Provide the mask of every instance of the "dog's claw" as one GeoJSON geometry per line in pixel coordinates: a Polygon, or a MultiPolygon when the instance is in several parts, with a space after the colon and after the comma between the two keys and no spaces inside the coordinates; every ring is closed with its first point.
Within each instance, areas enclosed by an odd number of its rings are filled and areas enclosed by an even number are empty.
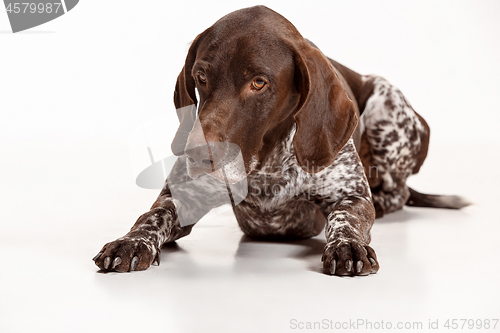
{"type": "Polygon", "coordinates": [[[363,267],[363,263],[362,261],[358,261],[356,267],[357,274],[358,273],[360,273],[363,267]]]}
{"type": "Polygon", "coordinates": [[[131,262],[130,270],[133,271],[135,270],[138,264],[139,260],[140,259],[136,256],[134,256],[131,262]]]}
{"type": "Polygon", "coordinates": [[[111,261],[110,257],[106,257],[104,260],[104,268],[107,270],[109,266],[111,261]]]}
{"type": "Polygon", "coordinates": [[[333,260],[330,267],[330,271],[331,275],[334,275],[336,270],[336,260],[333,260]]]}
{"type": "Polygon", "coordinates": [[[348,273],[349,272],[352,270],[352,260],[347,260],[345,264],[345,267],[348,273]]]}
{"type": "Polygon", "coordinates": [[[113,269],[120,264],[121,264],[122,260],[120,257],[116,257],[113,262],[111,269],[113,269]]]}
{"type": "Polygon", "coordinates": [[[351,276],[363,276],[376,273],[378,271],[379,267],[374,250],[369,246],[360,241],[353,239],[349,243],[342,241],[333,241],[326,244],[323,255],[324,260],[323,267],[323,272],[328,275],[351,276]]]}
{"type": "Polygon", "coordinates": [[[160,253],[158,252],[156,256],[154,262],[153,260],[153,265],[159,266],[160,264],[160,253]]]}
{"type": "Polygon", "coordinates": [[[104,252],[100,252],[91,260],[95,261],[99,259],[103,253],[104,252]]]}

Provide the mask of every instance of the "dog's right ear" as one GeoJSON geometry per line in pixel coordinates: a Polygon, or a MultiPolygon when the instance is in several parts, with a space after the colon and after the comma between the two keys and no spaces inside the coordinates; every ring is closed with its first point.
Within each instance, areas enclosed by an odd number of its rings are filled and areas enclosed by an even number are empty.
{"type": "Polygon", "coordinates": [[[351,137],[358,123],[358,118],[354,103],[350,99],[343,84],[332,65],[318,49],[303,39],[299,39],[295,44],[294,51],[295,72],[298,89],[301,94],[297,112],[294,117],[297,127],[293,140],[293,147],[297,161],[304,171],[311,173],[317,173],[333,163],[337,155],[351,137]]]}
{"type": "Polygon", "coordinates": [[[195,91],[195,82],[191,72],[196,58],[198,43],[201,35],[199,35],[193,42],[190,47],[186,59],[185,64],[177,79],[174,95],[174,103],[180,123],[179,127],[171,145],[171,148],[174,154],[178,156],[183,155],[187,141],[188,136],[193,127],[197,114],[197,101],[195,91]]]}

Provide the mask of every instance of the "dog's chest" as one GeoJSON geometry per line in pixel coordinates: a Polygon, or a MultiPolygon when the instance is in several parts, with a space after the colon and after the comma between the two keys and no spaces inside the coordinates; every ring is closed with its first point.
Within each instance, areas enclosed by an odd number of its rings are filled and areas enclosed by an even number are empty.
{"type": "Polygon", "coordinates": [[[270,154],[268,158],[262,166],[257,170],[249,174],[248,178],[249,194],[246,200],[265,210],[287,205],[289,201],[300,196],[308,186],[313,182],[315,177],[304,173],[298,166],[296,159],[293,153],[293,148],[285,142],[281,145],[276,147],[270,154]]]}
{"type": "Polygon", "coordinates": [[[347,195],[370,195],[363,168],[351,139],[341,151],[340,151],[334,163],[330,166],[317,173],[308,173],[300,167],[295,157],[292,144],[293,132],[287,140],[275,148],[260,169],[251,173],[248,177],[249,192],[245,201],[257,209],[265,211],[285,209],[292,207],[295,201],[326,201],[333,202],[347,195]]]}

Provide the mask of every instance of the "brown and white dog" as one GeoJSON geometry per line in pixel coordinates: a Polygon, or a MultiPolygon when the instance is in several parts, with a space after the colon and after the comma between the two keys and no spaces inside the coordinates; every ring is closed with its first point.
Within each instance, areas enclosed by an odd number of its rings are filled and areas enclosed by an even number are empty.
{"type": "MultiPolygon", "coordinates": [[[[228,160],[229,150],[219,143],[230,142],[240,148],[244,167],[232,170],[229,179],[220,175],[206,178],[209,186],[194,188],[187,186],[182,191],[196,203],[186,209],[204,213],[224,203],[224,199],[206,189],[246,178],[249,193],[240,204],[233,206],[235,217],[244,233],[252,237],[279,239],[305,238],[317,235],[325,228],[327,242],[322,257],[325,272],[334,275],[367,275],[378,271],[379,265],[375,252],[370,246],[370,231],[376,217],[401,209],[405,205],[450,208],[458,209],[468,204],[461,197],[424,195],[406,187],[407,177],[418,172],[427,154],[429,139],[429,128],[424,119],[415,112],[399,90],[381,77],[361,75],[324,56],[315,45],[303,38],[293,25],[282,16],[262,5],[236,11],[227,15],[196,37],[189,50],[184,67],[177,80],[174,99],[181,123],[171,148],[180,157],[168,179],[174,179],[182,174],[196,179],[200,174],[213,172],[228,160]],[[195,88],[200,96],[198,103],[195,88]]],[[[179,223],[177,199],[173,196],[168,180],[149,212],[143,214],[125,236],[105,245],[93,260],[101,270],[123,272],[146,269],[154,262],[159,263],[161,246],[190,234],[193,224],[183,226],[179,223]]]]}

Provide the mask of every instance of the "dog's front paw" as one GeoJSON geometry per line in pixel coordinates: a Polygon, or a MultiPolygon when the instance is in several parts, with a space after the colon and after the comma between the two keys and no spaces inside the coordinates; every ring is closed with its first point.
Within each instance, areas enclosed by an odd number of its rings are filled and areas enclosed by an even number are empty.
{"type": "Polygon", "coordinates": [[[119,272],[124,272],[144,270],[148,268],[153,263],[157,263],[159,266],[160,258],[160,251],[152,241],[148,241],[147,238],[138,236],[126,236],[106,244],[98,254],[93,259],[96,265],[102,270],[106,272],[114,271],[119,272]]]}
{"type": "Polygon", "coordinates": [[[371,247],[357,240],[343,240],[339,241],[328,242],[325,247],[323,256],[322,258],[324,271],[326,274],[337,275],[345,275],[349,276],[362,275],[366,275],[378,272],[379,266],[375,252],[371,247]]]}

